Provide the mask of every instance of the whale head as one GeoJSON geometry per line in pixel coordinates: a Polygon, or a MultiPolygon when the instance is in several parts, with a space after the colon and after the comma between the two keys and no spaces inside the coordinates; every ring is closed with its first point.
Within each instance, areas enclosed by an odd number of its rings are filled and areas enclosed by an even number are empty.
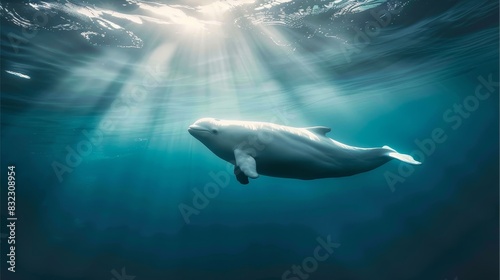
{"type": "Polygon", "coordinates": [[[198,120],[188,127],[188,131],[190,134],[201,142],[214,153],[225,160],[229,160],[234,157],[234,149],[248,138],[248,129],[247,129],[236,121],[230,121],[213,118],[203,118],[198,120]]]}
{"type": "Polygon", "coordinates": [[[189,126],[188,131],[192,136],[203,142],[203,141],[212,140],[218,138],[220,123],[219,125],[220,120],[213,118],[203,118],[196,121],[196,122],[189,126]]]}

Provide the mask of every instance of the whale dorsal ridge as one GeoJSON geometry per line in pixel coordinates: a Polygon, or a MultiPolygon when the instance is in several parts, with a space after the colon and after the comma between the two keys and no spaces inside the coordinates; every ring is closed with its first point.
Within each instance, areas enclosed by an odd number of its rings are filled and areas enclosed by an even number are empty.
{"type": "Polygon", "coordinates": [[[331,131],[331,128],[322,126],[315,126],[313,127],[306,127],[305,129],[314,133],[319,134],[325,136],[326,134],[327,133],[331,131]]]}

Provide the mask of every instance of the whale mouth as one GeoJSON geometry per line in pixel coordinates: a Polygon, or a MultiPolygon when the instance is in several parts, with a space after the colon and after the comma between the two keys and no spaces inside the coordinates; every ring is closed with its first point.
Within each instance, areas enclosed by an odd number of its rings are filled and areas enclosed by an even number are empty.
{"type": "Polygon", "coordinates": [[[192,133],[195,132],[209,132],[211,131],[207,129],[197,125],[192,125],[188,127],[188,132],[192,133]]]}

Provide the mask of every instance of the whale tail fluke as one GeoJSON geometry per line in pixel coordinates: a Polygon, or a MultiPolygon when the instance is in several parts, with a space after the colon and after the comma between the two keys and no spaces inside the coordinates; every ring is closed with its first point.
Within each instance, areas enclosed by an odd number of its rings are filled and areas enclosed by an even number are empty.
{"type": "Polygon", "coordinates": [[[400,161],[415,165],[419,165],[422,163],[420,162],[415,160],[412,156],[398,153],[397,151],[393,149],[388,146],[384,146],[382,147],[389,151],[388,152],[387,155],[392,158],[400,160],[400,161]]]}

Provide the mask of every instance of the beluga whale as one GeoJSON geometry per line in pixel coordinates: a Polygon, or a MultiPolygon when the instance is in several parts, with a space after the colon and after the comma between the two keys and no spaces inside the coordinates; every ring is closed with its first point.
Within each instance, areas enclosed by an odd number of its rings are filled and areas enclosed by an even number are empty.
{"type": "Polygon", "coordinates": [[[234,173],[238,181],[242,184],[249,184],[249,178],[256,179],[260,175],[307,180],[349,176],[372,170],[394,159],[415,165],[422,164],[409,155],[399,153],[388,146],[369,148],[365,148],[350,146],[325,136],[331,129],[327,127],[319,126],[299,128],[264,122],[225,120],[213,118],[201,118],[188,127],[188,132],[220,158],[234,165],[234,173]]]}

